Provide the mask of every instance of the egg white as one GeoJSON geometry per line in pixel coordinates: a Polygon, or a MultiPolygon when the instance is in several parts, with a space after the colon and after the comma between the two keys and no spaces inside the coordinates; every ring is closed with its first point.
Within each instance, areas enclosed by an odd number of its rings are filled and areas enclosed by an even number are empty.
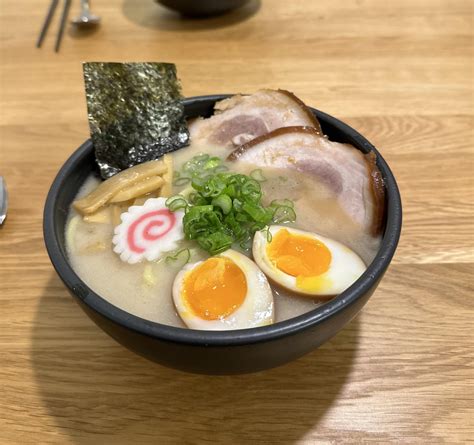
{"type": "Polygon", "coordinates": [[[264,273],[260,270],[254,262],[244,255],[236,251],[230,249],[216,256],[227,258],[234,262],[242,271],[245,276],[247,284],[247,293],[241,306],[228,316],[215,320],[207,320],[200,318],[197,314],[193,313],[191,308],[184,298],[184,284],[187,277],[191,271],[202,263],[202,261],[186,265],[177,275],[174,281],[172,290],[173,298],[178,314],[186,325],[191,329],[208,330],[229,330],[250,328],[267,325],[273,323],[274,311],[273,295],[267,279],[264,273]]]}
{"type": "Polygon", "coordinates": [[[328,270],[314,279],[314,288],[309,289],[298,287],[296,277],[290,275],[277,268],[272,262],[267,254],[267,247],[268,243],[266,231],[260,231],[255,233],[252,250],[254,259],[257,264],[267,277],[276,283],[289,290],[299,294],[310,296],[316,296],[321,298],[334,296],[344,291],[356,281],[367,268],[361,258],[354,252],[344,245],[336,241],[322,236],[318,234],[297,229],[281,226],[271,226],[269,230],[273,237],[279,230],[284,229],[288,230],[291,234],[309,237],[319,241],[325,245],[331,253],[331,260],[328,270]]]}

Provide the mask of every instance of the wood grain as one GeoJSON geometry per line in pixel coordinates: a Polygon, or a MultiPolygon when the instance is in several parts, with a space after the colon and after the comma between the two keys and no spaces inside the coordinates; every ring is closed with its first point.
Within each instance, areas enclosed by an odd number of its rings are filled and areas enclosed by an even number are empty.
{"type": "Polygon", "coordinates": [[[0,6],[1,75],[0,82],[0,173],[8,180],[11,202],[7,224],[0,231],[0,443],[114,444],[145,443],[173,444],[406,443],[466,443],[474,437],[473,342],[474,182],[473,4],[467,0],[399,0],[393,3],[376,0],[294,0],[254,0],[243,10],[221,17],[199,21],[183,20],[148,0],[96,1],[92,7],[104,18],[102,27],[87,36],[68,31],[59,54],[52,53],[57,18],[41,51],[33,47],[47,5],[43,2],[3,0],[0,6]],[[80,61],[88,60],[164,60],[177,63],[186,96],[219,92],[250,92],[262,87],[289,88],[309,104],[347,121],[371,140],[383,154],[398,179],[404,203],[404,226],[400,246],[389,271],[361,315],[322,348],[286,366],[253,375],[230,377],[207,377],[181,373],[154,365],[120,347],[93,324],[70,299],[52,269],[43,246],[41,228],[42,209],[47,190],[60,165],[88,135],[80,61]]]}

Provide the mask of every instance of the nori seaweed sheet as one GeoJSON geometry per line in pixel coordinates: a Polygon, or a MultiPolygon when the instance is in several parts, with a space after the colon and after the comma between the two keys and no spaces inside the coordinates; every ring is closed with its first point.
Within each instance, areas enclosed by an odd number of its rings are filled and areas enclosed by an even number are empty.
{"type": "Polygon", "coordinates": [[[159,158],[165,153],[173,151],[188,144],[189,135],[184,116],[184,108],[181,101],[180,85],[176,75],[176,68],[174,64],[164,63],[112,63],[90,62],[83,65],[90,132],[95,149],[96,158],[103,178],[106,179],[122,170],[143,162],[159,158]]]}

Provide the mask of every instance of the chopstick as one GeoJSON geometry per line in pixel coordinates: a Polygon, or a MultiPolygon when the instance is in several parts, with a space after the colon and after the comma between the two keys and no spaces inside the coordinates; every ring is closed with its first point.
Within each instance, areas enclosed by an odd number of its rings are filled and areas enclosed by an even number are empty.
{"type": "Polygon", "coordinates": [[[71,0],[64,0],[64,4],[62,13],[61,18],[60,26],[58,32],[56,40],[55,48],[55,52],[58,52],[61,44],[62,38],[64,31],[68,15],[71,3],[71,0]]]}
{"type": "Polygon", "coordinates": [[[42,44],[47,32],[55,11],[57,7],[58,1],[59,0],[51,0],[51,2],[41,29],[36,45],[37,48],[40,48],[42,44]]]}
{"type": "MultiPolygon", "coordinates": [[[[37,40],[36,47],[40,48],[45,38],[59,1],[60,0],[52,0],[49,7],[38,38],[37,40]]],[[[64,0],[63,8],[55,44],[55,52],[59,51],[67,20],[68,15],[71,3],[71,0],[64,0]]]]}

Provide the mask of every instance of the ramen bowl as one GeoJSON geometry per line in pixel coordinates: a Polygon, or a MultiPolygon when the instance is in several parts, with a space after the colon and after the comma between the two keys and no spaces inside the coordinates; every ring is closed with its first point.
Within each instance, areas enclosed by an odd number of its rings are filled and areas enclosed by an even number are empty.
{"type": "MultiPolygon", "coordinates": [[[[346,124],[320,111],[312,109],[321,124],[323,131],[331,140],[348,143],[365,153],[373,150],[377,155],[377,165],[383,177],[385,186],[385,216],[382,240],[378,253],[361,277],[346,290],[331,300],[302,315],[264,327],[227,331],[204,331],[168,326],[143,319],[114,306],[88,286],[72,269],[66,250],[65,229],[69,208],[83,182],[96,168],[93,144],[89,139],[75,151],[60,169],[48,193],[44,211],[44,241],[53,266],[71,295],[87,315],[104,331],[122,345],[138,354],[162,365],[190,372],[208,374],[234,374],[254,372],[278,366],[298,358],[315,349],[335,335],[358,314],[376,289],[391,261],[396,249],[401,232],[402,214],[400,194],[394,177],[388,165],[370,142],[346,124]]],[[[212,114],[215,102],[230,95],[213,95],[184,99],[186,117],[208,116],[212,114]]]]}
{"type": "Polygon", "coordinates": [[[240,7],[247,3],[250,0],[198,0],[200,1],[192,0],[155,0],[159,3],[186,16],[193,17],[201,17],[212,16],[222,14],[240,7]]]}

